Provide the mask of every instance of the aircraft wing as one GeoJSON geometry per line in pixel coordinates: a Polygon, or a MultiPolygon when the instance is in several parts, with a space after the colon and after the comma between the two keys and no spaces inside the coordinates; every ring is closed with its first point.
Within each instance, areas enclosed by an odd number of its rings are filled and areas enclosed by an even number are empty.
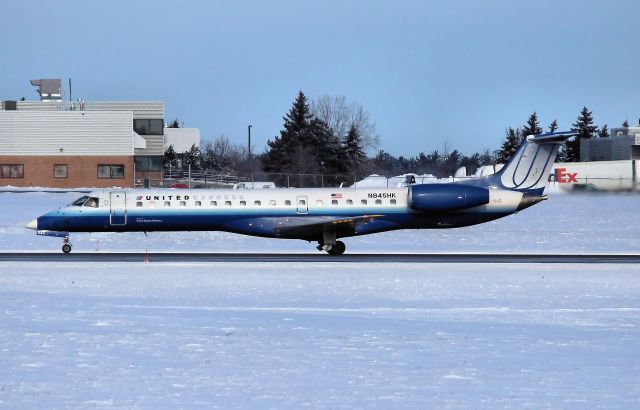
{"type": "Polygon", "coordinates": [[[304,238],[310,240],[317,240],[322,238],[324,232],[336,232],[336,236],[340,237],[345,236],[350,236],[355,234],[355,230],[358,225],[365,224],[384,215],[366,215],[347,217],[309,217],[292,219],[276,227],[275,232],[282,237],[304,238]]]}

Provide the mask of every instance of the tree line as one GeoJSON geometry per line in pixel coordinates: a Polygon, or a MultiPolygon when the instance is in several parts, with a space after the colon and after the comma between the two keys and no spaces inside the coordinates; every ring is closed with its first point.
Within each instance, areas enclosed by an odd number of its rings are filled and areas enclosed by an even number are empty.
{"type": "MultiPolygon", "coordinates": [[[[580,142],[582,139],[601,138],[607,138],[611,136],[607,123],[601,126],[595,126],[592,113],[587,107],[583,107],[576,120],[572,125],[571,129],[577,133],[576,138],[565,142],[559,151],[556,162],[580,162],[580,142]]],[[[506,163],[513,155],[525,137],[532,135],[540,135],[546,131],[540,126],[536,111],[530,115],[530,116],[525,124],[520,128],[508,127],[505,131],[505,137],[501,147],[497,152],[495,158],[497,163],[506,163]]],[[[547,132],[554,132],[558,130],[558,125],[555,119],[548,125],[547,132]]],[[[620,126],[627,129],[630,125],[626,119],[620,126]]]]}
{"type": "MultiPolygon", "coordinates": [[[[378,148],[379,138],[369,114],[360,104],[348,103],[345,97],[322,96],[310,102],[301,90],[283,119],[283,126],[278,135],[268,141],[266,150],[249,161],[246,146],[231,143],[225,135],[205,143],[201,147],[193,146],[186,153],[176,153],[171,146],[165,151],[165,167],[184,167],[191,166],[192,170],[210,170],[215,173],[245,175],[252,172],[265,172],[269,174],[324,174],[334,183],[353,181],[371,174],[378,174],[389,176],[407,173],[430,174],[440,178],[453,175],[457,169],[464,166],[469,174],[473,174],[479,167],[496,163],[506,163],[513,155],[526,136],[543,134],[545,130],[540,126],[537,113],[533,112],[522,127],[507,127],[501,148],[493,153],[487,150],[469,155],[464,154],[445,143],[441,150],[434,150],[428,153],[421,152],[414,157],[396,156],[378,148]]],[[[580,160],[580,140],[584,138],[606,138],[610,136],[607,123],[600,127],[594,125],[592,113],[584,106],[572,127],[577,133],[577,138],[564,144],[559,153],[558,161],[572,162],[580,160]]],[[[558,130],[557,120],[552,120],[546,131],[553,132],[558,130]]],[[[177,119],[170,126],[179,127],[177,119]]],[[[621,126],[630,126],[626,120],[621,126]]]]}

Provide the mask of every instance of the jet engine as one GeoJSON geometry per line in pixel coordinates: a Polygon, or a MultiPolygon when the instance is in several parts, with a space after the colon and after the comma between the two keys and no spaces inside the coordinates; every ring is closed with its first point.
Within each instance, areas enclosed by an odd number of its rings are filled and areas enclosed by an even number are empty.
{"type": "Polygon", "coordinates": [[[487,188],[457,184],[419,184],[410,187],[409,200],[410,208],[417,211],[428,212],[441,212],[455,211],[475,207],[489,203],[489,191],[487,188]]]}

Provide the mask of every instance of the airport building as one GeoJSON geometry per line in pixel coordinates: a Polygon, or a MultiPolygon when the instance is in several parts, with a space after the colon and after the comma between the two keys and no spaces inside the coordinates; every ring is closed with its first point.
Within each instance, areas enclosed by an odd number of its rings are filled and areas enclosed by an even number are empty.
{"type": "MultiPolygon", "coordinates": [[[[108,102],[62,101],[61,80],[36,80],[31,83],[39,88],[40,101],[3,101],[0,113],[0,186],[30,187],[35,186],[64,188],[83,187],[132,187],[142,184],[144,180],[162,181],[163,159],[165,140],[164,103],[159,101],[114,101],[108,102]]],[[[179,140],[182,131],[176,130],[172,135],[179,140]]],[[[186,129],[183,134],[190,135],[186,129]]]]}
{"type": "Polygon", "coordinates": [[[637,156],[633,154],[640,149],[640,127],[623,127],[611,129],[611,137],[603,138],[580,139],[580,162],[599,161],[607,161],[630,160],[637,156]]]}

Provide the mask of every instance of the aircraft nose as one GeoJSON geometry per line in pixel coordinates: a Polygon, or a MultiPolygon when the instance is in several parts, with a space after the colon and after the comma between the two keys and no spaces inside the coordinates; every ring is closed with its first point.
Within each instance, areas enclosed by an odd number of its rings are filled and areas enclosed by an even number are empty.
{"type": "Polygon", "coordinates": [[[30,229],[37,230],[37,219],[34,219],[26,225],[26,228],[30,229]]]}

